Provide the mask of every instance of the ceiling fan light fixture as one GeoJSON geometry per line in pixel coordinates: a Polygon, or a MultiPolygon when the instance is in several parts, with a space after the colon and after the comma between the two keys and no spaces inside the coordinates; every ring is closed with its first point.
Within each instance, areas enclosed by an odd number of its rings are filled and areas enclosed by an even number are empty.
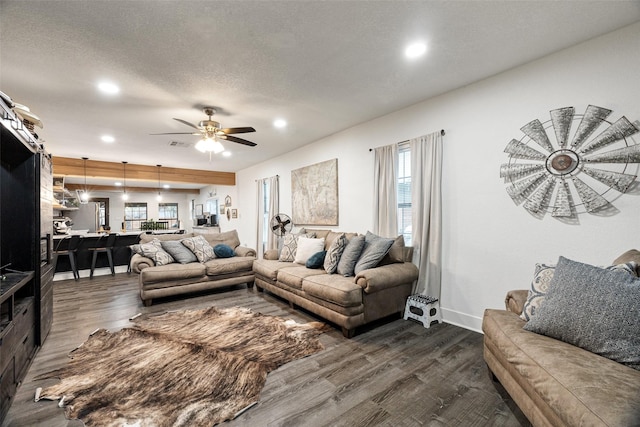
{"type": "Polygon", "coordinates": [[[212,152],[215,154],[221,153],[225,150],[223,145],[215,138],[203,138],[196,143],[195,148],[199,151],[203,153],[208,152],[212,152]]]}

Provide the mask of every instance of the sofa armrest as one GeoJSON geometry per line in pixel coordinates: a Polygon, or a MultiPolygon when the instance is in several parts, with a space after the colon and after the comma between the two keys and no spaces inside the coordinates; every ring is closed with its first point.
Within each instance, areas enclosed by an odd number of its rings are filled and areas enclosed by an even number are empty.
{"type": "Polygon", "coordinates": [[[413,263],[407,262],[402,263],[397,263],[380,266],[370,269],[364,270],[357,274],[355,278],[355,282],[364,289],[365,292],[370,294],[385,289],[391,288],[405,284],[413,284],[418,277],[419,270],[413,263]]]}
{"type": "Polygon", "coordinates": [[[131,271],[135,273],[140,273],[144,268],[156,266],[155,265],[154,261],[148,258],[138,254],[133,254],[132,259],[131,257],[130,263],[131,271]]]}
{"type": "Polygon", "coordinates": [[[235,251],[236,255],[242,257],[248,257],[252,256],[255,257],[257,252],[253,249],[241,246],[237,246],[234,251],[235,251]]]}
{"type": "Polygon", "coordinates": [[[507,310],[520,315],[524,309],[524,305],[528,297],[528,290],[513,290],[508,292],[505,301],[505,305],[507,310]]]}
{"type": "Polygon", "coordinates": [[[264,252],[263,258],[266,260],[278,260],[279,258],[277,249],[270,249],[264,252]]]}

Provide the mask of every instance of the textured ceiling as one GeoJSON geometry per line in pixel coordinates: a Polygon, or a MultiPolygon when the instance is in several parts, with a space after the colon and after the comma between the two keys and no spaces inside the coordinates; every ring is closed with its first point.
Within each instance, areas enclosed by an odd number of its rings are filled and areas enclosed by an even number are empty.
{"type": "Polygon", "coordinates": [[[445,1],[402,2],[292,1],[30,1],[0,1],[0,90],[28,107],[45,122],[39,133],[49,151],[58,156],[133,163],[225,171],[237,171],[355,125],[487,77],[640,20],[640,2],[610,1],[445,1]],[[259,144],[253,148],[225,142],[233,157],[211,159],[192,148],[169,147],[171,141],[195,144],[195,135],[153,136],[149,133],[190,131],[173,116],[194,123],[206,118],[200,109],[204,104],[218,107],[217,121],[224,127],[253,126],[258,132],[240,135],[259,144]],[[428,43],[428,54],[412,62],[403,58],[404,45],[417,39],[428,43]],[[96,92],[96,83],[103,78],[118,83],[122,90],[118,96],[107,97],[96,92]],[[287,129],[275,129],[271,122],[280,116],[289,122],[287,129]],[[99,140],[101,134],[113,134],[117,142],[108,145],[99,140]]]}

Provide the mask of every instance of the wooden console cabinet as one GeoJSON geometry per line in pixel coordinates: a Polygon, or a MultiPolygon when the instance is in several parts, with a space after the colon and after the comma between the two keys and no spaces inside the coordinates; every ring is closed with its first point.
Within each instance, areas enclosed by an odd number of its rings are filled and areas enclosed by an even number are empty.
{"type": "Polygon", "coordinates": [[[37,351],[44,341],[51,327],[53,310],[53,288],[52,229],[53,225],[51,159],[41,145],[4,101],[0,100],[0,409],[0,424],[8,411],[18,386],[23,379],[37,351]]]}

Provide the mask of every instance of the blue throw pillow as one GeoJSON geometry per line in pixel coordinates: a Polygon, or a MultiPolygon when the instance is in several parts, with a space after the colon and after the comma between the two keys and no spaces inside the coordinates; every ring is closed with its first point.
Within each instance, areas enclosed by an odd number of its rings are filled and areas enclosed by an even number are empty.
{"type": "Polygon", "coordinates": [[[306,267],[312,269],[317,269],[323,267],[324,263],[324,261],[327,251],[321,251],[314,254],[310,257],[308,259],[306,263],[306,267]]]}
{"type": "Polygon", "coordinates": [[[229,246],[225,244],[217,244],[213,249],[214,252],[217,258],[227,258],[234,257],[235,253],[233,249],[229,246]]]}

